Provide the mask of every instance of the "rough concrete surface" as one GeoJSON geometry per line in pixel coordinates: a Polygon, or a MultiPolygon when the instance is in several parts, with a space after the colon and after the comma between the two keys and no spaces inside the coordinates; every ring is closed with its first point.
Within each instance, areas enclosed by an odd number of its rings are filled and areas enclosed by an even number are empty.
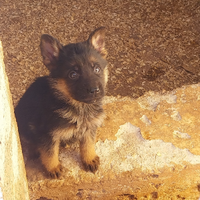
{"type": "Polygon", "coordinates": [[[39,165],[37,160],[31,161],[26,161],[27,176],[29,181],[29,190],[31,199],[38,199],[43,196],[49,199],[118,199],[198,199],[200,196],[200,148],[199,127],[200,103],[199,99],[200,91],[200,84],[184,87],[165,94],[150,92],[136,100],[125,98],[118,99],[114,97],[106,97],[104,106],[107,116],[103,127],[98,130],[96,147],[96,151],[100,158],[101,162],[100,168],[95,175],[84,171],[81,163],[78,149],[76,145],[72,147],[67,147],[61,150],[60,156],[61,162],[65,169],[60,179],[56,180],[48,179],[43,168],[39,165]],[[174,116],[178,114],[178,120],[174,116]]]}
{"type": "Polygon", "coordinates": [[[29,198],[28,190],[28,186],[26,178],[26,175],[19,138],[18,131],[16,123],[11,95],[9,90],[9,86],[7,77],[5,73],[5,67],[3,61],[3,51],[1,41],[0,44],[0,199],[7,200],[28,200],[29,198]]]}

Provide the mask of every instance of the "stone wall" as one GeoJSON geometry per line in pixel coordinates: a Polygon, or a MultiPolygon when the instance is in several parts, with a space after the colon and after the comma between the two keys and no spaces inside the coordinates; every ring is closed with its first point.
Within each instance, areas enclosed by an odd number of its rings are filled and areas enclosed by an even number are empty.
{"type": "Polygon", "coordinates": [[[7,200],[27,200],[29,199],[27,182],[26,175],[23,158],[19,139],[17,126],[14,114],[12,99],[9,88],[8,80],[5,72],[5,68],[3,60],[3,51],[1,41],[0,44],[0,199],[7,200]]]}

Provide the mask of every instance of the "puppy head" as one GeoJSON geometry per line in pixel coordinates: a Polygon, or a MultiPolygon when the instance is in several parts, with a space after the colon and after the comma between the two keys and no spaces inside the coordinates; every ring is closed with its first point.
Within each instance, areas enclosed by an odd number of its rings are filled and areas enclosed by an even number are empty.
{"type": "Polygon", "coordinates": [[[107,83],[107,63],[105,59],[107,53],[105,49],[105,27],[100,27],[91,33],[89,37],[86,41],[79,43],[69,44],[65,46],[61,45],[58,40],[49,35],[42,35],[40,44],[41,52],[43,58],[43,62],[50,71],[50,76],[58,81],[62,86],[62,93],[66,96],[80,102],[89,103],[93,103],[99,100],[104,96],[106,83],[107,83]]]}

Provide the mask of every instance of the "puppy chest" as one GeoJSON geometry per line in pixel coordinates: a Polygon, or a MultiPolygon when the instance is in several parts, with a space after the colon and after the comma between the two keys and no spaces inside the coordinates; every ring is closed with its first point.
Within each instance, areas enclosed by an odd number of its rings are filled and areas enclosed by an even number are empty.
{"type": "Polygon", "coordinates": [[[62,118],[66,120],[66,126],[58,127],[53,131],[53,136],[54,140],[68,140],[72,138],[72,137],[78,139],[78,140],[82,138],[85,133],[89,131],[90,132],[94,134],[97,128],[100,127],[103,122],[104,116],[103,112],[102,114],[97,117],[92,118],[82,117],[80,116],[75,119],[77,120],[73,119],[69,121],[64,118],[62,118]]]}

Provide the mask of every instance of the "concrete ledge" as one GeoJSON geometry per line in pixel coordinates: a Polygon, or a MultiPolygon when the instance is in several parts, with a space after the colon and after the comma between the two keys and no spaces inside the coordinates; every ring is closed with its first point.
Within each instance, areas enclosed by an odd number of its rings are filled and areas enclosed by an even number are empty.
{"type": "Polygon", "coordinates": [[[13,106],[12,102],[12,98],[10,93],[8,81],[5,71],[5,67],[3,61],[3,51],[1,41],[0,44],[0,153],[0,199],[7,200],[27,200],[29,199],[27,182],[24,164],[19,138],[16,121],[15,119],[13,106]]]}
{"type": "Polygon", "coordinates": [[[199,129],[200,103],[199,99],[200,93],[200,85],[196,85],[186,86],[170,92],[157,93],[151,92],[136,100],[125,98],[119,99],[112,97],[105,98],[105,109],[107,116],[104,126],[98,130],[96,147],[96,151],[100,158],[101,164],[99,169],[95,175],[84,171],[81,164],[79,153],[77,146],[61,149],[60,156],[61,163],[65,168],[63,175],[59,180],[52,180],[47,178],[42,167],[38,161],[27,161],[26,166],[29,183],[29,190],[31,199],[38,199],[41,197],[45,197],[49,199],[57,199],[61,200],[68,199],[169,199],[198,199],[200,195],[200,127],[199,129]]]}

